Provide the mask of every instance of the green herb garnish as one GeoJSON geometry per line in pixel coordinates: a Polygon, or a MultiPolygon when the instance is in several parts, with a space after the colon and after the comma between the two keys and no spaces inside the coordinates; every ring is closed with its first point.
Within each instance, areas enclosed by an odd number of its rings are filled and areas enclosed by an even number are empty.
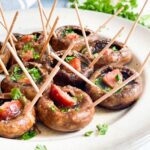
{"type": "Polygon", "coordinates": [[[38,144],[34,150],[47,150],[47,147],[44,145],[40,145],[38,144]]]}
{"type": "Polygon", "coordinates": [[[117,81],[120,81],[121,79],[120,75],[117,74],[115,78],[116,78],[117,81]]]}
{"type": "Polygon", "coordinates": [[[34,67],[35,68],[27,69],[29,73],[35,82],[40,82],[42,79],[41,73],[40,73],[39,69],[34,67]]]}
{"type": "Polygon", "coordinates": [[[93,133],[93,131],[87,131],[84,135],[84,136],[88,137],[92,135],[93,133]]]}
{"type": "Polygon", "coordinates": [[[50,105],[49,108],[50,108],[52,112],[56,112],[56,107],[54,105],[50,105]]]}
{"type": "Polygon", "coordinates": [[[118,50],[116,46],[113,46],[112,49],[114,51],[118,51],[118,50]]]}
{"type": "Polygon", "coordinates": [[[60,111],[63,112],[69,112],[70,110],[70,108],[67,108],[63,107],[65,108],[60,108],[60,111]]]}
{"type": "Polygon", "coordinates": [[[38,36],[36,35],[37,34],[33,35],[33,40],[36,41],[38,40],[38,36]]]}
{"type": "Polygon", "coordinates": [[[25,52],[29,50],[34,51],[34,48],[33,48],[31,43],[28,43],[24,45],[23,48],[23,49],[25,52]]]}
{"type": "Polygon", "coordinates": [[[112,88],[108,86],[103,82],[103,78],[101,77],[97,78],[95,81],[95,85],[99,86],[103,91],[107,93],[108,92],[112,89],[112,88]]]}
{"type": "Polygon", "coordinates": [[[29,131],[23,134],[21,138],[23,140],[28,140],[36,136],[37,135],[36,131],[32,130],[34,131],[29,131]]]}
{"type": "Polygon", "coordinates": [[[16,100],[21,98],[22,96],[22,94],[19,88],[13,88],[11,91],[11,96],[13,100],[16,100]]]}
{"type": "Polygon", "coordinates": [[[10,77],[10,78],[12,81],[16,81],[20,79],[21,77],[22,70],[21,69],[19,66],[15,66],[12,74],[10,77]]]}
{"type": "Polygon", "coordinates": [[[93,54],[94,58],[98,57],[98,53],[94,53],[96,54],[93,54]]]}
{"type": "Polygon", "coordinates": [[[66,62],[68,62],[75,58],[75,56],[67,56],[65,59],[66,62]]]}
{"type": "Polygon", "coordinates": [[[98,134],[99,135],[105,135],[108,130],[108,124],[104,124],[100,125],[100,124],[96,126],[98,134]]]}
{"type": "Polygon", "coordinates": [[[40,57],[39,53],[34,52],[33,54],[33,58],[36,60],[40,58],[40,57]]]}
{"type": "Polygon", "coordinates": [[[68,34],[76,33],[72,30],[74,29],[67,29],[63,31],[62,35],[63,37],[67,35],[68,34]]]}

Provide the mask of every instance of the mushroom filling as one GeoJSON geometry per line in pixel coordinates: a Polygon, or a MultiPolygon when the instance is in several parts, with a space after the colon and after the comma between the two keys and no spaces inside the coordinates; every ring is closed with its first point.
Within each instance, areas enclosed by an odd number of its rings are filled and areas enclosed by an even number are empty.
{"type": "MultiPolygon", "coordinates": [[[[83,37],[82,31],[80,29],[66,28],[68,29],[64,29],[62,32],[61,37],[65,39],[74,40],[78,39],[82,37],[83,37]]],[[[87,36],[91,33],[89,31],[85,31],[87,36]]]]}
{"type": "Polygon", "coordinates": [[[51,105],[50,108],[53,112],[54,111],[56,110],[56,106],[61,112],[68,112],[72,110],[79,111],[79,107],[80,103],[81,102],[83,97],[82,97],[81,93],[80,95],[76,95],[73,90],[68,90],[70,89],[65,90],[60,88],[60,87],[53,84],[52,85],[50,91],[49,98],[50,96],[50,98],[54,103],[54,105],[51,105]]]}
{"type": "Polygon", "coordinates": [[[15,88],[11,90],[11,92],[10,99],[6,99],[2,100],[0,98],[0,121],[5,120],[3,121],[7,121],[15,118],[21,114],[23,107],[23,103],[24,103],[26,99],[22,94],[18,88],[15,88]]]}
{"type": "MultiPolygon", "coordinates": [[[[108,92],[118,85],[121,84],[121,83],[132,75],[134,74],[129,70],[125,69],[119,70],[121,69],[106,68],[108,69],[103,70],[100,75],[96,78],[95,83],[95,84],[101,88],[103,92],[107,93],[108,92]]],[[[135,81],[133,81],[127,84],[131,84],[135,81]]],[[[118,92],[121,91],[120,89],[118,92]]]]}
{"type": "MultiPolygon", "coordinates": [[[[22,70],[19,66],[15,66],[13,69],[12,74],[11,72],[10,78],[12,81],[26,84],[30,84],[30,81],[26,76],[22,70]]],[[[41,71],[36,67],[35,67],[31,65],[30,65],[27,67],[26,68],[31,76],[35,82],[35,83],[39,84],[42,80],[43,79],[41,71]]]]}

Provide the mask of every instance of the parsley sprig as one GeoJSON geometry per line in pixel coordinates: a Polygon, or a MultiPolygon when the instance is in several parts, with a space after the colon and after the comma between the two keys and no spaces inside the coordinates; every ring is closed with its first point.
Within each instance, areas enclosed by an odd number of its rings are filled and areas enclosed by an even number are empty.
{"type": "Polygon", "coordinates": [[[40,145],[38,144],[34,150],[48,150],[46,146],[44,145],[40,145]]]}
{"type": "Polygon", "coordinates": [[[37,134],[38,133],[34,130],[30,130],[32,131],[29,131],[23,134],[21,138],[23,140],[28,140],[36,136],[37,134]]]}

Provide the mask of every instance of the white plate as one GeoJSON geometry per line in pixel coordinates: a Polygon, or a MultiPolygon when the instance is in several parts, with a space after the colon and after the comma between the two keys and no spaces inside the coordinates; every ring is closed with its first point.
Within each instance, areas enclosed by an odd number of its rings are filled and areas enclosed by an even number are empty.
{"type": "MultiPolygon", "coordinates": [[[[92,122],[87,127],[82,130],[78,132],[65,134],[53,131],[50,130],[40,125],[42,129],[42,134],[28,141],[12,140],[0,138],[0,149],[7,150],[33,150],[37,144],[47,145],[48,150],[53,149],[57,150],[62,149],[71,150],[80,149],[84,150],[99,149],[119,149],[121,146],[121,149],[128,149],[130,146],[130,149],[134,147],[134,141],[142,136],[146,134],[147,130],[149,130],[150,122],[150,106],[149,99],[150,95],[148,91],[149,91],[150,87],[150,69],[147,65],[143,74],[144,92],[137,103],[131,107],[125,110],[112,112],[113,111],[105,111],[101,109],[98,109],[94,118],[92,122]],[[86,131],[91,130],[96,130],[96,125],[100,123],[109,123],[109,130],[105,136],[100,136],[94,135],[90,137],[84,137],[83,135],[86,131]]],[[[150,42],[149,44],[150,36],[150,31],[146,29],[139,25],[136,30],[131,37],[128,43],[132,50],[135,57],[130,65],[130,66],[138,69],[141,63],[144,59],[148,53],[150,49],[150,42]]],[[[32,10],[21,12],[17,21],[15,25],[14,32],[19,32],[23,33],[35,31],[42,29],[38,10],[32,10]]],[[[100,33],[103,35],[112,38],[115,33],[123,26],[125,27],[125,30],[118,39],[118,40],[123,42],[132,25],[132,22],[125,20],[121,18],[117,17],[100,33]]],[[[85,25],[94,30],[105,20],[110,16],[106,14],[94,12],[86,11],[81,11],[81,17],[85,25]]],[[[57,10],[53,17],[53,21],[57,14],[60,16],[59,26],[69,24],[79,24],[74,10],[70,9],[57,9],[57,10]]],[[[9,22],[10,22],[15,12],[7,12],[6,14],[9,22]]],[[[2,30],[1,32],[0,39],[3,40],[5,36],[2,30]]],[[[46,11],[49,12],[49,10],[46,11]]]]}

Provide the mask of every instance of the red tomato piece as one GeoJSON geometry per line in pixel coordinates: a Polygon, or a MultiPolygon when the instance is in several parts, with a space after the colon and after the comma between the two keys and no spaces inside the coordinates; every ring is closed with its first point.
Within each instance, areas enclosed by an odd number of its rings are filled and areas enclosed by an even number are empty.
{"type": "Polygon", "coordinates": [[[54,101],[55,101],[61,105],[65,106],[66,107],[71,107],[75,105],[76,105],[76,101],[70,96],[65,92],[60,89],[61,88],[53,84],[51,86],[50,95],[54,101]]]}
{"type": "Polygon", "coordinates": [[[69,61],[69,64],[75,69],[80,72],[81,70],[81,62],[79,58],[73,58],[73,59],[69,61]]]}
{"type": "Polygon", "coordinates": [[[118,85],[118,83],[122,83],[123,78],[121,73],[119,69],[114,69],[113,71],[109,72],[103,77],[103,81],[109,86],[113,88],[114,87],[118,85]]]}
{"type": "Polygon", "coordinates": [[[32,35],[25,35],[21,37],[21,41],[25,43],[31,42],[33,40],[34,36],[32,35]]]}
{"type": "Polygon", "coordinates": [[[71,34],[67,34],[66,37],[67,39],[71,40],[75,40],[79,38],[80,36],[78,34],[74,33],[69,33],[71,34]]]}
{"type": "Polygon", "coordinates": [[[30,50],[29,50],[25,52],[21,55],[23,62],[27,62],[33,59],[33,52],[30,50]]]}
{"type": "Polygon", "coordinates": [[[111,54],[113,50],[111,49],[106,49],[103,51],[103,55],[106,56],[110,55],[110,52],[111,54]]]}
{"type": "Polygon", "coordinates": [[[18,100],[14,100],[10,102],[6,102],[1,106],[0,107],[0,121],[3,120],[9,120],[15,118],[21,111],[22,105],[20,101],[18,100]]]}

